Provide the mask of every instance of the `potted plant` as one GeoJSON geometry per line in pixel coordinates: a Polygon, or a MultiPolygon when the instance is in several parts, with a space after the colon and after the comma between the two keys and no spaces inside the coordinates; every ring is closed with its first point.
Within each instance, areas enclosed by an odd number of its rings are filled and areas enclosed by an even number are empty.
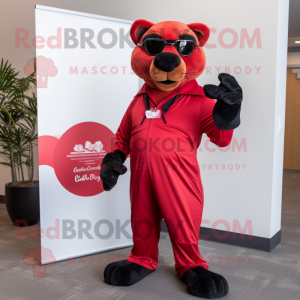
{"type": "Polygon", "coordinates": [[[27,95],[35,82],[35,76],[32,74],[23,78],[18,78],[19,73],[6,61],[6,63],[2,58],[0,68],[0,154],[1,158],[0,165],[10,167],[12,182],[5,184],[5,200],[8,213],[13,223],[17,226],[33,225],[39,222],[39,185],[38,181],[34,181],[34,165],[33,150],[37,143],[36,125],[37,123],[37,100],[35,94],[27,95]]]}

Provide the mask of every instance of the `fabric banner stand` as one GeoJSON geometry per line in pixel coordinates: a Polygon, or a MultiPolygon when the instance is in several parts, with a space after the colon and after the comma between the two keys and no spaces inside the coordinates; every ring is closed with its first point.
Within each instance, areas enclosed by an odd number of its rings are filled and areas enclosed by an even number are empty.
{"type": "Polygon", "coordinates": [[[129,172],[119,178],[118,185],[110,192],[104,192],[99,177],[101,162],[106,153],[111,151],[115,137],[115,133],[126,110],[139,88],[139,78],[131,71],[130,60],[133,47],[129,32],[132,22],[123,20],[40,6],[36,6],[36,65],[32,58],[24,69],[29,75],[36,67],[37,73],[38,120],[39,152],[40,207],[41,219],[41,250],[42,264],[73,258],[132,245],[132,235],[130,223],[130,201],[129,197],[130,157],[126,162],[129,172]]]}

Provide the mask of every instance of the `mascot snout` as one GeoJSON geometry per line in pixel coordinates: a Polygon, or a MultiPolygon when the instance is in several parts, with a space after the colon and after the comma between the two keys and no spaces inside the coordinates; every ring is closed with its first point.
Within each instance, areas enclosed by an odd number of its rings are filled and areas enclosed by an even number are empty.
{"type": "Polygon", "coordinates": [[[186,66],[184,61],[177,54],[169,52],[163,52],[156,55],[152,62],[150,66],[150,75],[153,80],[158,88],[163,91],[170,91],[177,87],[185,76],[186,70],[186,66]]]}

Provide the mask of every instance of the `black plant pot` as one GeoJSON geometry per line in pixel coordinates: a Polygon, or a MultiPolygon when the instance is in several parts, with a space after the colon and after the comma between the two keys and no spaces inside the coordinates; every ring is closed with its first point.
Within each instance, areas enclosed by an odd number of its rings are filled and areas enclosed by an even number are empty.
{"type": "Polygon", "coordinates": [[[13,223],[17,226],[27,226],[34,225],[38,223],[40,218],[39,201],[39,185],[30,186],[22,187],[11,186],[7,183],[5,186],[5,198],[7,210],[9,216],[13,223]]]}

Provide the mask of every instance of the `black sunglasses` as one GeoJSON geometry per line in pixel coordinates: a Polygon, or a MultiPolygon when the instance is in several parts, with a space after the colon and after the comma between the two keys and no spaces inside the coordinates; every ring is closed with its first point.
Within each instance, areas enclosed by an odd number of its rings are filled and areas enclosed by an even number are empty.
{"type": "Polygon", "coordinates": [[[183,40],[167,41],[162,39],[156,38],[148,38],[143,41],[143,43],[138,43],[137,45],[141,47],[145,47],[146,51],[147,51],[148,55],[154,56],[162,52],[164,49],[166,45],[171,45],[175,47],[175,48],[181,56],[188,56],[192,54],[193,50],[197,47],[201,47],[201,44],[196,44],[196,42],[192,40],[183,40]]]}

